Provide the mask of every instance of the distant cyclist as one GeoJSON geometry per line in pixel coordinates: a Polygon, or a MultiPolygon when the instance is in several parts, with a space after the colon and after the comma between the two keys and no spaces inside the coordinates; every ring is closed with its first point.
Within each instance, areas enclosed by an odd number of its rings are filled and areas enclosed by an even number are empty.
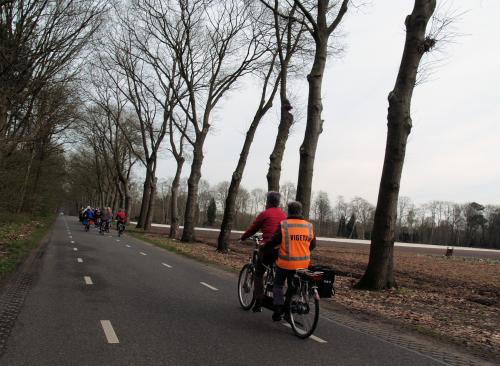
{"type": "Polygon", "coordinates": [[[82,223],[85,227],[88,232],[89,225],[90,226],[93,222],[94,216],[94,212],[92,208],[90,206],[86,206],[88,207],[83,211],[83,215],[82,215],[84,219],[83,219],[82,223]]]}
{"type": "Polygon", "coordinates": [[[101,211],[99,207],[96,207],[94,211],[94,218],[95,226],[98,227],[101,225],[101,221],[102,215],[101,211]]]}
{"type": "Polygon", "coordinates": [[[125,225],[127,221],[127,217],[125,212],[123,208],[120,208],[118,212],[116,214],[117,226],[117,230],[119,230],[119,225],[121,222],[124,226],[125,225]]]}
{"type": "Polygon", "coordinates": [[[256,300],[255,304],[252,310],[256,313],[262,311],[262,303],[264,294],[263,277],[266,269],[265,265],[272,265],[276,259],[276,252],[272,247],[268,250],[263,249],[264,245],[268,242],[279,227],[281,221],[287,218],[285,214],[279,207],[280,203],[280,192],[271,191],[267,193],[266,200],[266,210],[260,213],[252,224],[240,238],[241,242],[259,231],[261,231],[263,235],[263,245],[259,250],[259,256],[254,277],[254,297],[256,300]]]}
{"type": "Polygon", "coordinates": [[[109,227],[110,228],[113,217],[110,207],[105,207],[102,214],[101,224],[100,228],[100,232],[103,233],[106,231],[110,232],[109,231],[109,227]]]}

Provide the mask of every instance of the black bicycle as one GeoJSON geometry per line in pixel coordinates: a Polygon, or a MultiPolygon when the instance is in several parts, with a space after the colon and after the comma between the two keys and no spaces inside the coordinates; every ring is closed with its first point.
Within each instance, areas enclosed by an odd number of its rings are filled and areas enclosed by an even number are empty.
{"type": "Polygon", "coordinates": [[[105,232],[109,233],[110,224],[109,220],[102,220],[100,226],[99,233],[102,235],[104,235],[105,232]]]}
{"type": "MultiPolygon", "coordinates": [[[[294,274],[292,284],[289,284],[286,295],[285,318],[290,325],[295,335],[303,339],[307,338],[312,335],[317,326],[319,318],[319,305],[318,282],[323,278],[323,272],[319,271],[311,271],[307,269],[300,269],[294,274]]],[[[243,266],[240,272],[238,283],[238,298],[241,306],[244,310],[248,310],[254,305],[255,301],[253,295],[255,270],[258,258],[261,238],[257,236],[252,237],[255,244],[248,263],[243,266]]],[[[275,273],[274,265],[272,266],[266,266],[266,271],[264,275],[264,293],[263,306],[273,311],[273,293],[272,291],[275,273]]]]}
{"type": "MultiPolygon", "coordinates": [[[[240,272],[238,283],[238,298],[241,306],[244,310],[248,310],[255,304],[254,293],[254,276],[257,264],[259,253],[259,248],[262,242],[262,236],[255,235],[250,238],[254,241],[254,248],[247,264],[243,266],[240,272]]],[[[274,275],[275,271],[274,266],[265,266],[266,270],[264,276],[264,286],[265,294],[271,293],[272,297],[272,287],[274,279],[274,275]]]]}
{"type": "Polygon", "coordinates": [[[118,232],[118,236],[121,236],[125,229],[125,223],[122,221],[118,221],[117,226],[118,232]]]}

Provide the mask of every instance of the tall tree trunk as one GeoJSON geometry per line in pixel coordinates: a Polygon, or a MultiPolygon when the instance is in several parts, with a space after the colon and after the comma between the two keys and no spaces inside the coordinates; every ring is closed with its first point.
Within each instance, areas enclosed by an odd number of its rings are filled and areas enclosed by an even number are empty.
{"type": "Polygon", "coordinates": [[[356,287],[376,290],[394,287],[396,284],[393,271],[393,255],[398,197],[407,141],[412,125],[410,110],[412,95],[416,81],[417,72],[422,56],[434,46],[435,40],[426,37],[426,26],[436,7],[436,0],[416,0],[412,13],[406,17],[406,39],[402,58],[395,86],[388,98],[389,103],[388,116],[388,131],[384,162],[374,222],[370,251],[369,262],[365,273],[356,287]]]}
{"type": "Polygon", "coordinates": [[[229,245],[229,240],[236,212],[236,200],[243,174],[245,168],[251,145],[253,141],[256,130],[262,118],[271,106],[265,110],[259,110],[256,114],[247,132],[246,136],[237,166],[233,173],[226,200],[221,228],[219,234],[217,251],[226,253],[229,245]]]}
{"type": "Polygon", "coordinates": [[[145,231],[150,229],[151,227],[152,221],[154,214],[154,212],[156,197],[157,179],[154,172],[151,180],[150,191],[148,207],[145,222],[143,228],[145,231]]]}
{"type": "Polygon", "coordinates": [[[123,187],[125,199],[124,208],[125,206],[125,211],[127,215],[130,215],[131,206],[131,202],[132,198],[130,192],[130,190],[127,183],[123,183],[123,187]]]}
{"type": "Polygon", "coordinates": [[[112,211],[115,212],[117,211],[118,207],[117,208],[118,204],[119,194],[117,190],[116,189],[112,189],[113,194],[112,197],[113,197],[112,202],[112,211]]]}
{"type": "Polygon", "coordinates": [[[18,213],[22,212],[23,208],[25,204],[25,201],[27,189],[29,183],[29,179],[31,174],[31,170],[35,156],[35,150],[33,147],[30,153],[30,156],[24,179],[21,188],[19,196],[20,197],[17,212],[18,213]]]}
{"type": "Polygon", "coordinates": [[[118,200],[118,204],[119,208],[124,208],[125,200],[125,196],[122,185],[121,186],[121,181],[117,178],[115,184],[119,199],[118,200]]]}
{"type": "MultiPolygon", "coordinates": [[[[184,218],[184,226],[181,241],[186,242],[193,242],[195,239],[195,217],[197,205],[198,189],[199,181],[201,178],[201,169],[204,157],[203,154],[203,146],[206,135],[206,133],[202,133],[197,139],[193,151],[193,158],[190,175],[188,179],[188,193],[184,218]]],[[[205,131],[208,132],[208,127],[205,131]]]]}
{"type": "Polygon", "coordinates": [[[149,201],[151,197],[151,187],[152,181],[154,177],[152,172],[153,170],[153,166],[151,160],[148,160],[146,168],[146,175],[145,180],[143,186],[143,192],[138,222],[135,228],[144,228],[145,226],[149,205],[149,201]]]}
{"type": "Polygon", "coordinates": [[[177,161],[176,173],[172,182],[171,190],[170,207],[170,217],[171,215],[169,238],[176,238],[178,233],[179,227],[178,197],[179,191],[180,182],[181,174],[183,166],[185,159],[181,156],[177,161]]]}
{"type": "Polygon", "coordinates": [[[296,200],[302,203],[304,217],[309,217],[311,199],[312,183],[315,157],[319,136],[322,131],[322,126],[323,122],[321,118],[322,106],[322,82],[326,64],[327,54],[328,36],[322,35],[316,43],[315,55],[313,65],[310,73],[307,77],[309,87],[306,129],[303,142],[300,148],[300,158],[296,198],[296,200]]]}
{"type": "Polygon", "coordinates": [[[280,121],[274,147],[270,156],[270,160],[268,172],[266,176],[268,184],[268,191],[279,191],[280,187],[281,167],[284,154],[291,127],[294,121],[294,117],[290,112],[292,107],[286,95],[287,81],[287,69],[281,72],[280,90],[281,112],[280,121]]]}
{"type": "Polygon", "coordinates": [[[8,100],[5,92],[0,91],[0,139],[4,139],[6,137],[7,133],[8,110],[8,100]]]}
{"type": "Polygon", "coordinates": [[[45,144],[43,141],[39,152],[38,162],[34,179],[33,186],[30,193],[29,207],[29,211],[33,212],[33,211],[35,207],[36,198],[38,197],[38,188],[43,168],[43,163],[45,160],[45,144]]]}

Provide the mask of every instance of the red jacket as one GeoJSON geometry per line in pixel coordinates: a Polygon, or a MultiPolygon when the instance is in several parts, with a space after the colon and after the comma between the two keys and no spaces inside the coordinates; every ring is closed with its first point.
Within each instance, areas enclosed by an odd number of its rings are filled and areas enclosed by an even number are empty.
{"type": "Polygon", "coordinates": [[[286,219],[286,215],[280,208],[276,207],[271,207],[260,213],[256,218],[252,224],[247,230],[240,238],[242,241],[251,236],[260,230],[263,235],[263,243],[265,243],[272,238],[273,235],[279,227],[280,222],[286,219]]]}
{"type": "Polygon", "coordinates": [[[126,223],[127,219],[125,212],[119,212],[117,213],[116,214],[116,219],[121,221],[126,223]]]}

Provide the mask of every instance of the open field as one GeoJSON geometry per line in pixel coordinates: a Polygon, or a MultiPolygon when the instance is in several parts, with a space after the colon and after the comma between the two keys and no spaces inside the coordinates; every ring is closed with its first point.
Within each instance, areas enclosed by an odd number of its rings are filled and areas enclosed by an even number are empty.
{"type": "MultiPolygon", "coordinates": [[[[320,247],[313,253],[313,263],[332,265],[338,272],[336,283],[336,295],[332,302],[338,310],[360,315],[368,316],[428,335],[453,344],[468,352],[485,357],[496,362],[500,360],[500,261],[493,259],[480,259],[455,256],[448,258],[443,256],[415,254],[411,252],[396,250],[395,257],[395,267],[398,289],[376,292],[354,290],[353,286],[364,271],[368,258],[369,247],[347,248],[330,247],[320,247]]],[[[192,257],[224,266],[236,271],[245,263],[251,250],[251,246],[233,246],[228,254],[215,253],[215,240],[203,237],[197,244],[185,244],[166,239],[162,230],[156,227],[151,233],[145,234],[146,239],[156,244],[192,257]]]]}

